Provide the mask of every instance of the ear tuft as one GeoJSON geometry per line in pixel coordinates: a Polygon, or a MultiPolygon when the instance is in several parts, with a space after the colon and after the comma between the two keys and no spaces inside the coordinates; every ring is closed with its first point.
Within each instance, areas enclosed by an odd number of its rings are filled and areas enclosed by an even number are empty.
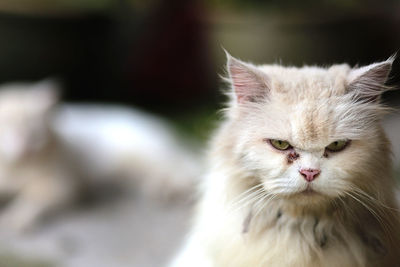
{"type": "Polygon", "coordinates": [[[61,89],[60,82],[56,79],[52,78],[48,78],[37,82],[32,86],[31,90],[32,96],[35,100],[42,108],[45,111],[50,109],[58,103],[60,96],[60,87],[61,89]]]}
{"type": "Polygon", "coordinates": [[[246,102],[256,102],[260,99],[264,99],[268,94],[269,90],[269,80],[267,75],[259,70],[254,66],[250,64],[241,61],[233,57],[225,50],[227,58],[227,68],[229,75],[230,81],[235,94],[239,103],[246,102]]]}
{"type": "Polygon", "coordinates": [[[393,55],[385,61],[354,69],[350,73],[348,77],[348,90],[356,94],[358,100],[370,102],[378,101],[383,92],[384,92],[390,88],[385,85],[391,70],[393,62],[394,62],[396,55],[393,55]]]}

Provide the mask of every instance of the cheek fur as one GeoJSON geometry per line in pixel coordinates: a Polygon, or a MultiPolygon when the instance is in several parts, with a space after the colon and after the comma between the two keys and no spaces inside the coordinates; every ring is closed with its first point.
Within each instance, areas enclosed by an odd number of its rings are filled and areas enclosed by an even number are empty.
{"type": "Polygon", "coordinates": [[[261,179],[272,179],[276,177],[280,177],[287,169],[290,165],[288,162],[289,151],[280,151],[272,148],[268,146],[264,143],[254,143],[244,148],[242,152],[241,160],[241,164],[247,171],[252,172],[256,171],[255,173],[259,174],[261,179]]]}

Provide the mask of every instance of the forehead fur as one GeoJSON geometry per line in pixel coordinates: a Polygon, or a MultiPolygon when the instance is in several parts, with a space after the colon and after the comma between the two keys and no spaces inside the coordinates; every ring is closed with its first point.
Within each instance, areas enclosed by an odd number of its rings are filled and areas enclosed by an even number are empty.
{"type": "Polygon", "coordinates": [[[346,63],[341,65],[334,65],[330,68],[310,67],[297,68],[295,67],[285,67],[277,65],[268,65],[260,66],[259,69],[266,73],[270,78],[272,90],[275,93],[283,93],[288,101],[297,101],[303,99],[313,99],[323,97],[329,97],[335,95],[343,95],[346,91],[347,81],[347,77],[351,69],[346,63]]]}

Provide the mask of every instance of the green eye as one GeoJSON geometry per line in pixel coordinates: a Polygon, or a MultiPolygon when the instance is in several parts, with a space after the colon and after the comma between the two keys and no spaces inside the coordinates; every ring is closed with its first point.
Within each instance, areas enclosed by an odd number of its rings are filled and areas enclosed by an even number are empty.
{"type": "Polygon", "coordinates": [[[275,148],[279,150],[286,150],[290,148],[291,146],[288,142],[280,140],[271,139],[269,140],[271,145],[275,148]]]}
{"type": "Polygon", "coordinates": [[[340,140],[333,142],[326,147],[327,150],[333,152],[337,152],[342,150],[346,147],[349,142],[348,140],[340,140]]]}

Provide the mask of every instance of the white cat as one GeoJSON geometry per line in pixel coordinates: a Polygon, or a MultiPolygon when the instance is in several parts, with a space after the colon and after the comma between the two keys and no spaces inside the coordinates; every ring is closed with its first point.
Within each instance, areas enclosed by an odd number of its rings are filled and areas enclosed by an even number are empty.
{"type": "Polygon", "coordinates": [[[390,71],[393,59],[358,68],[351,68],[347,65],[334,65],[328,68],[312,67],[295,68],[276,65],[257,66],[240,61],[228,55],[228,81],[231,85],[230,101],[225,111],[226,117],[213,139],[211,145],[209,172],[201,189],[202,195],[187,243],[171,265],[175,267],[190,267],[307,266],[335,266],[342,267],[371,266],[400,266],[400,231],[399,210],[395,198],[395,183],[392,173],[389,143],[380,125],[380,119],[389,110],[380,103],[380,96],[387,88],[384,84],[390,71]]]}
{"type": "Polygon", "coordinates": [[[55,83],[49,80],[45,80],[35,84],[13,83],[2,85],[0,89],[0,197],[9,202],[0,213],[0,227],[7,229],[12,229],[20,231],[27,230],[36,223],[38,219],[52,211],[58,210],[75,198],[79,182],[76,173],[69,163],[69,159],[57,137],[52,131],[48,121],[58,100],[57,92],[55,83]]]}
{"type": "Polygon", "coordinates": [[[131,108],[116,106],[85,104],[67,104],[59,105],[57,91],[58,85],[53,81],[46,80],[36,83],[14,83],[2,85],[0,89],[0,197],[9,202],[0,213],[0,227],[20,231],[32,229],[46,214],[61,209],[71,204],[91,186],[95,189],[101,184],[123,186],[128,190],[144,191],[147,196],[164,200],[190,194],[199,172],[201,164],[194,148],[185,143],[181,137],[162,119],[131,108]]]}

